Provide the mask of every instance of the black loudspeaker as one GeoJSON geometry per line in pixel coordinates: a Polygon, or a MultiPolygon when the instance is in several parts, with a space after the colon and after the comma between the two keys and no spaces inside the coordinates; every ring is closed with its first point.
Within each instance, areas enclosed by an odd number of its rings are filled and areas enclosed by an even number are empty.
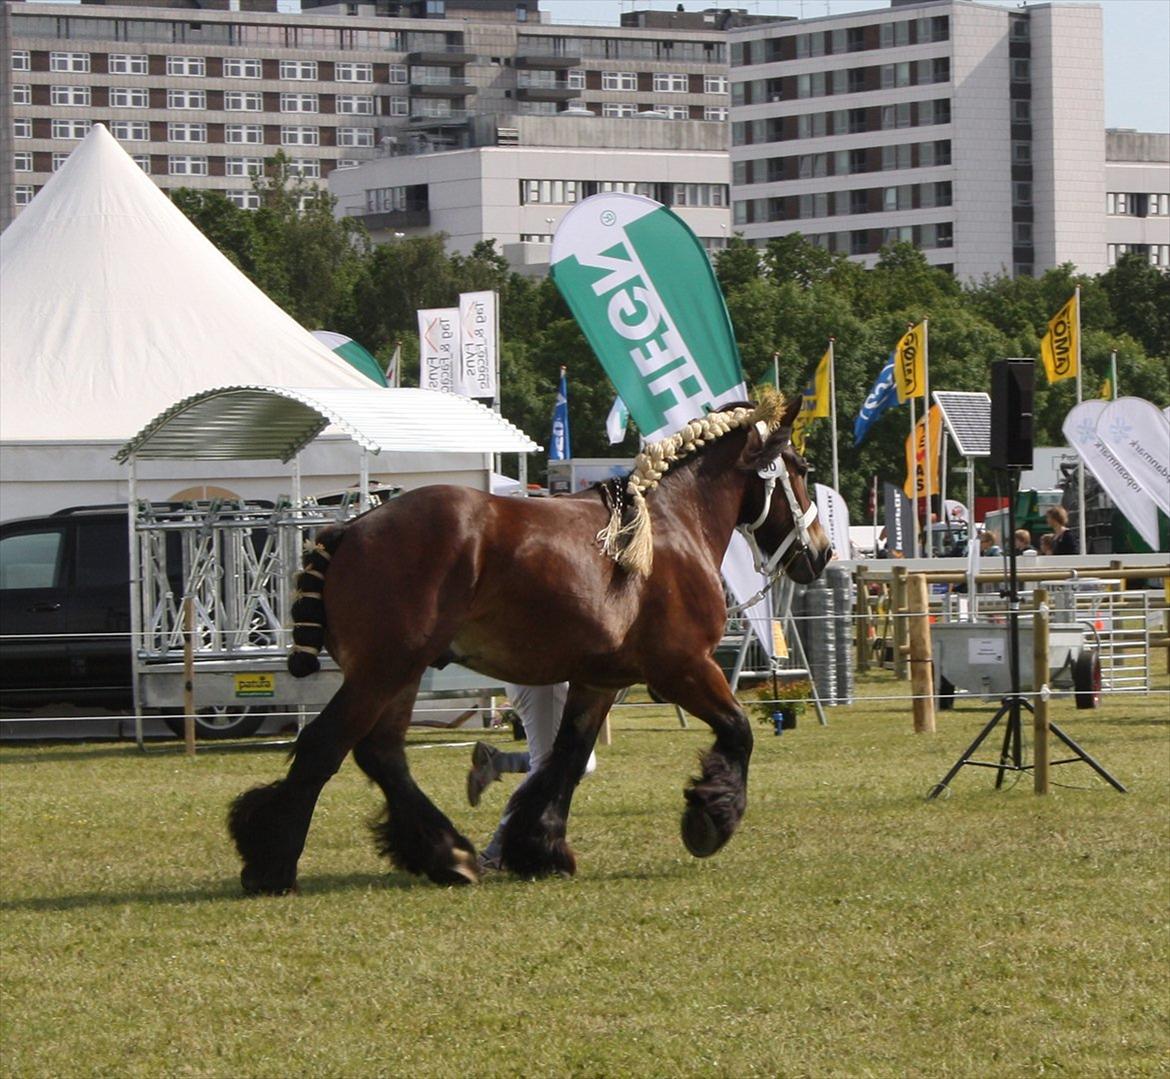
{"type": "Polygon", "coordinates": [[[1013,358],[993,362],[991,369],[990,462],[994,469],[1031,468],[1033,463],[1033,410],[1035,361],[1030,358],[1013,358]]]}

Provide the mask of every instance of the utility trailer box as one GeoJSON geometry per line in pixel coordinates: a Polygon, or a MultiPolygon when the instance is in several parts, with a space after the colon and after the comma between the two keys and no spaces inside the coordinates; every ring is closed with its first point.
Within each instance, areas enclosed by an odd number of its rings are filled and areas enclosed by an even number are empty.
{"type": "Polygon", "coordinates": [[[603,459],[574,458],[560,461],[550,461],[548,465],[548,488],[550,494],[576,493],[598,483],[626,475],[633,467],[633,459],[603,459]]]}
{"type": "MultiPolygon", "coordinates": [[[[945,682],[956,688],[986,699],[1000,698],[1012,692],[1009,656],[1009,627],[1006,622],[951,622],[932,624],[931,635],[937,690],[945,682]]],[[[1085,644],[1083,627],[1073,624],[1056,625],[1049,628],[1049,682],[1067,670],[1070,678],[1085,644]]],[[[1019,668],[1021,692],[1033,692],[1033,626],[1021,620],[1019,628],[1019,668]]]]}

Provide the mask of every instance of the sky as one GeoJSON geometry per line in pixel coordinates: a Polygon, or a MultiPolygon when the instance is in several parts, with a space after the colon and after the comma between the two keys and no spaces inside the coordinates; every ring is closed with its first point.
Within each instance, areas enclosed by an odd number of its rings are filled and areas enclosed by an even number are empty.
{"type": "MultiPolygon", "coordinates": [[[[1098,2],[1103,12],[1106,126],[1170,133],[1170,0],[1065,0],[1065,2],[1098,2]]],[[[751,14],[796,16],[808,18],[889,7],[883,0],[681,0],[687,10],[721,7],[743,8],[751,14]]],[[[622,11],[654,9],[673,11],[680,0],[541,0],[541,8],[548,13],[549,21],[597,25],[617,25],[622,11]]],[[[1019,0],[984,0],[1013,8],[1024,6],[1019,0]]]]}

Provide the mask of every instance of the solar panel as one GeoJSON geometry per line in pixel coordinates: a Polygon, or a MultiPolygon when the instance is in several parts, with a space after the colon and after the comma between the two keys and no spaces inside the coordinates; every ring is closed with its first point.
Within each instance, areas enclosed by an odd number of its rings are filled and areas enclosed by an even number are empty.
{"type": "Polygon", "coordinates": [[[946,426],[960,454],[966,458],[990,456],[990,421],[991,403],[989,394],[985,392],[936,391],[931,394],[935,403],[939,406],[946,426]]]}

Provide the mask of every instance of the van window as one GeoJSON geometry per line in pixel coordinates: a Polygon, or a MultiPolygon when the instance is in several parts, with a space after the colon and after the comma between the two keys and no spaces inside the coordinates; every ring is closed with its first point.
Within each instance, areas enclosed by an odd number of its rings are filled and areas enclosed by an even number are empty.
{"type": "Polygon", "coordinates": [[[85,521],[79,519],[77,523],[77,546],[74,588],[87,589],[116,586],[127,587],[130,580],[127,524],[125,519],[85,521]]]}
{"type": "Polygon", "coordinates": [[[20,533],[4,537],[0,542],[0,590],[53,588],[60,586],[63,533],[59,528],[41,532],[20,533]]]}

